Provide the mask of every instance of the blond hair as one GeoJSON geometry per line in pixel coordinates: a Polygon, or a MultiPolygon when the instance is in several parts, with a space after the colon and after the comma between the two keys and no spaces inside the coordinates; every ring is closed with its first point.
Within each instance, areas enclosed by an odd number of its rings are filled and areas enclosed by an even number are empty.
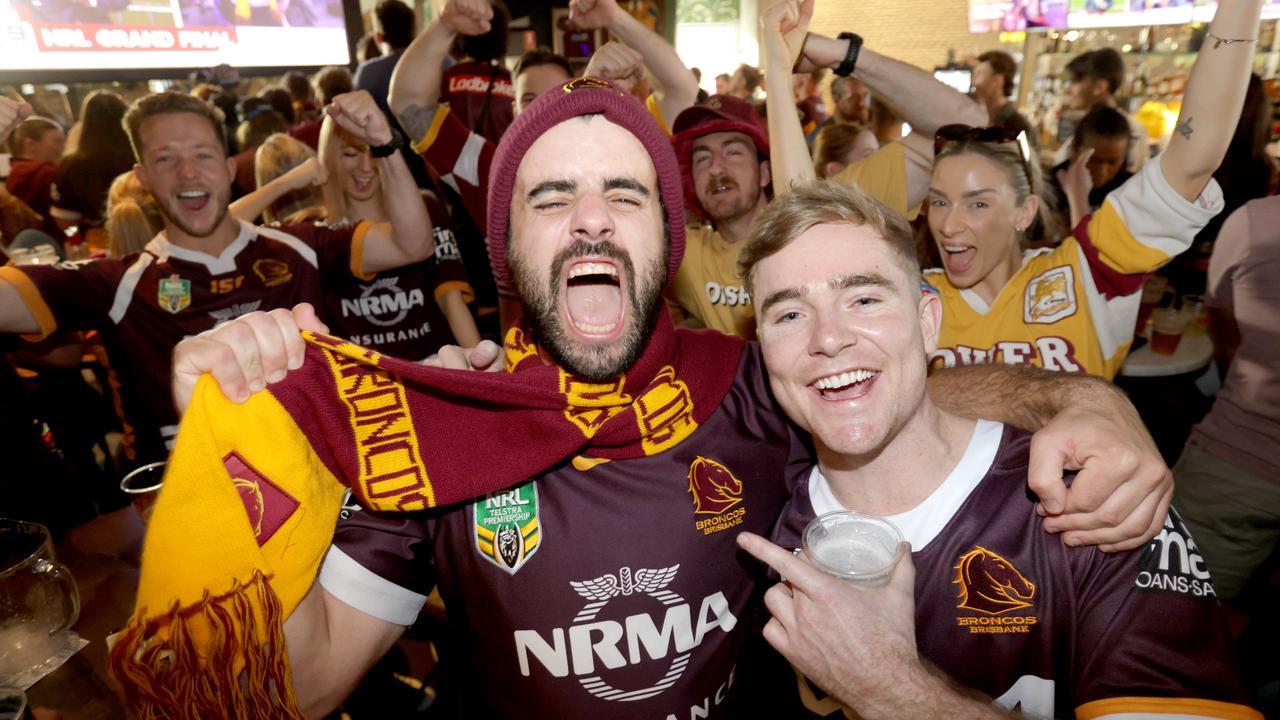
{"type": "Polygon", "coordinates": [[[120,257],[142,251],[146,244],[164,228],[164,220],[154,196],[145,189],[132,171],[126,171],[115,178],[109,189],[107,200],[107,215],[104,227],[108,237],[108,252],[111,257],[120,257]]]}
{"type": "MultiPolygon", "coordinates": [[[[326,115],[321,126],[318,145],[319,160],[327,172],[329,179],[322,187],[325,206],[329,222],[360,219],[351,217],[342,183],[339,179],[343,173],[338,161],[343,141],[363,152],[367,150],[365,144],[355,139],[344,129],[336,124],[332,117],[326,115]]],[[[379,202],[385,204],[384,188],[379,184],[378,189],[379,202]]]]}
{"type": "MultiPolygon", "coordinates": [[[[316,152],[304,143],[286,134],[276,133],[265,139],[255,152],[255,179],[258,189],[316,156],[316,152]]],[[[269,223],[288,219],[300,212],[320,205],[325,201],[319,187],[311,186],[289,193],[279,198],[263,211],[263,220],[269,223]]]]}
{"type": "Polygon", "coordinates": [[[772,201],[758,216],[751,232],[739,253],[738,270],[750,295],[754,296],[754,272],[759,262],[779,252],[816,224],[844,224],[870,228],[886,242],[903,269],[913,279],[920,275],[920,266],[911,229],[905,218],[859,188],[826,180],[819,180],[796,187],[789,193],[772,201]]]}

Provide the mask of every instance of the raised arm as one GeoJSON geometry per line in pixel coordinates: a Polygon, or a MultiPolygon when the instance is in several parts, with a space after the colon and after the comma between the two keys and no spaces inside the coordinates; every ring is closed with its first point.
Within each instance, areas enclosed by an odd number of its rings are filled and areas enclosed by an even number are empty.
{"type": "Polygon", "coordinates": [[[441,12],[404,52],[392,76],[388,99],[389,106],[408,135],[410,142],[416,144],[428,134],[440,97],[444,62],[458,34],[477,35],[489,31],[493,11],[487,0],[448,0],[441,12]]]}
{"type": "Polygon", "coordinates": [[[1257,47],[1262,0],[1237,0],[1220,3],[1189,77],[1177,125],[1161,161],[1161,171],[1172,188],[1188,201],[1193,201],[1199,196],[1222,161],[1239,119],[1257,47]]]}
{"type": "Polygon", "coordinates": [[[1063,533],[1067,545],[1098,545],[1105,551],[1136,548],[1158,533],[1166,515],[1173,488],[1173,478],[1134,407],[1120,390],[1101,378],[1004,365],[980,365],[934,370],[927,381],[932,400],[944,410],[968,417],[996,420],[1036,432],[1032,442],[1028,484],[1050,516],[1044,523],[1045,530],[1063,533]],[[1069,490],[1063,483],[1064,470],[1079,470],[1069,490]]]}
{"type": "Polygon", "coordinates": [[[683,110],[695,103],[698,89],[696,80],[690,71],[681,61],[672,46],[662,37],[651,31],[630,14],[618,6],[616,0],[570,0],[570,19],[576,25],[584,29],[604,28],[624,44],[640,53],[658,85],[654,91],[659,107],[668,124],[683,110]]]}
{"type": "Polygon", "coordinates": [[[315,158],[310,158],[287,172],[230,204],[229,209],[233,217],[237,219],[252,222],[259,217],[275,202],[289,193],[314,185],[323,185],[327,179],[327,175],[322,164],[315,158]]]}
{"type": "MultiPolygon", "coordinates": [[[[907,198],[909,207],[915,207],[925,198],[932,171],[934,133],[942,126],[956,123],[986,127],[988,119],[985,109],[978,103],[939,81],[920,68],[880,54],[864,45],[859,52],[853,75],[863,81],[875,95],[897,112],[912,129],[912,133],[902,141],[907,150],[906,157],[907,198]]],[[[841,64],[852,41],[809,33],[804,44],[803,56],[798,69],[804,71],[820,68],[836,68],[841,64]]]]}
{"type": "MultiPolygon", "coordinates": [[[[770,92],[766,98],[772,184],[776,197],[785,194],[797,185],[816,180],[816,174],[809,152],[802,127],[790,94],[785,92],[770,92]]],[[[812,11],[812,0],[797,5],[789,2],[778,2],[760,11],[760,30],[766,86],[774,88],[790,87],[792,70],[798,56],[812,11]]]]}
{"type": "MultiPolygon", "coordinates": [[[[374,224],[364,236],[361,271],[370,274],[405,266],[432,256],[434,248],[431,232],[432,223],[413,177],[401,153],[394,152],[377,160],[389,222],[374,224]]],[[[330,117],[355,137],[373,148],[391,143],[394,136],[386,117],[366,90],[336,96],[326,110],[330,117]]]]}

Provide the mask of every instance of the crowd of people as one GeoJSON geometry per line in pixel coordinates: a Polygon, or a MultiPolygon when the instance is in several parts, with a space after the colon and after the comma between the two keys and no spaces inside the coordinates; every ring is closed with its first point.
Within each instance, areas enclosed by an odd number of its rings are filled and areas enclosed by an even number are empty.
{"type": "MultiPolygon", "coordinates": [[[[709,97],[670,44],[612,0],[571,0],[570,22],[609,35],[584,68],[543,49],[505,66],[509,13],[499,0],[449,0],[420,33],[409,6],[385,0],[377,8],[376,57],[309,77],[293,72],[256,97],[238,97],[234,77],[125,101],[111,90],[90,93],[71,129],[0,96],[0,130],[15,157],[0,203],[4,248],[16,261],[0,269],[0,380],[14,400],[1,415],[19,473],[80,476],[100,513],[123,505],[112,478],[161,460],[171,468],[149,527],[137,613],[115,642],[110,663],[128,706],[141,716],[322,717],[340,705],[439,592],[448,615],[449,705],[466,717],[1006,717],[1256,717],[1261,698],[1236,665],[1233,604],[1257,578],[1280,537],[1280,377],[1271,352],[1280,338],[1267,271],[1276,261],[1274,166],[1256,150],[1268,104],[1252,68],[1262,0],[1220,5],[1191,73],[1175,133],[1154,158],[1144,130],[1117,105],[1124,67],[1114,50],[1089,51],[1068,65],[1070,96],[1084,117],[1048,167],[1040,162],[1039,136],[1010,100],[1018,64],[998,50],[977,57],[971,98],[853,35],[809,32],[813,1],[771,3],[758,18],[763,63],[720,76],[709,97]],[[1206,289],[1223,388],[1172,473],[1114,379],[1133,345],[1144,282],[1211,239],[1206,289]],[[886,588],[854,588],[791,552],[814,517],[846,509],[888,517],[910,543],[886,588]],[[79,371],[87,352],[104,371],[108,410],[75,412],[93,402],[79,371]],[[125,438],[104,463],[99,428],[113,425],[125,438]],[[43,246],[62,262],[27,263],[23,251],[43,246]],[[254,486],[259,505],[243,505],[231,482],[254,486]]],[[[19,510],[61,529],[83,518],[34,483],[15,497],[19,510]]]]}

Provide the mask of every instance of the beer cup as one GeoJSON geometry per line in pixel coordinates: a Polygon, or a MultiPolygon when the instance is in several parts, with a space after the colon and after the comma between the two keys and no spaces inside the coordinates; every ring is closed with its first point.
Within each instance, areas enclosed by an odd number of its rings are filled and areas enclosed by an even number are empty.
{"type": "Polygon", "coordinates": [[[48,529],[39,524],[0,518],[0,608],[5,609],[0,615],[0,686],[24,686],[43,674],[41,670],[67,647],[70,629],[77,619],[79,611],[79,593],[68,569],[54,560],[52,542],[48,529]]]}
{"type": "Polygon", "coordinates": [[[123,492],[130,496],[132,503],[145,525],[148,522],[162,484],[166,461],[161,461],[140,466],[127,474],[121,481],[120,487],[123,492]]]}
{"type": "Polygon", "coordinates": [[[819,516],[809,523],[803,534],[803,547],[810,559],[823,571],[859,585],[872,587],[886,584],[902,554],[903,535],[890,521],[875,515],[849,511],[836,511],[819,516]]]}

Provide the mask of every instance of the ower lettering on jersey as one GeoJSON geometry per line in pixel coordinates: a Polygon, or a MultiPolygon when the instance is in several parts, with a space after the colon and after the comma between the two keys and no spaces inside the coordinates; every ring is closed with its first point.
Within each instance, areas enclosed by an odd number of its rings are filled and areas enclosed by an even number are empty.
{"type": "Polygon", "coordinates": [[[724,305],[730,307],[749,306],[751,302],[750,296],[746,289],[740,286],[721,285],[713,281],[708,281],[704,287],[709,300],[713,305],[724,305]]]}
{"type": "MultiPolygon", "coordinates": [[[[693,604],[667,588],[680,572],[680,565],[661,568],[632,568],[625,566],[592,579],[570,582],[571,589],[587,601],[566,628],[516,630],[513,638],[522,676],[548,674],[559,679],[573,675],[585,690],[602,699],[626,702],[658,696],[677,682],[689,664],[692,655],[711,632],[730,632],[738,622],[722,592],[715,592],[693,604]],[[644,664],[664,673],[653,684],[642,687],[618,687],[611,683],[610,671],[644,664]],[[642,610],[625,616],[609,612],[611,604],[619,600],[628,609],[642,610]]],[[[707,698],[708,709],[716,699],[707,698]]]]}
{"type": "Polygon", "coordinates": [[[1043,336],[1036,339],[1034,344],[1021,341],[1001,341],[986,349],[975,348],[963,345],[939,348],[928,355],[930,367],[949,367],[985,364],[996,362],[1013,365],[1036,365],[1039,359],[1039,366],[1045,369],[1058,371],[1079,372],[1081,367],[1075,356],[1075,346],[1066,338],[1055,336],[1043,336]]]}

